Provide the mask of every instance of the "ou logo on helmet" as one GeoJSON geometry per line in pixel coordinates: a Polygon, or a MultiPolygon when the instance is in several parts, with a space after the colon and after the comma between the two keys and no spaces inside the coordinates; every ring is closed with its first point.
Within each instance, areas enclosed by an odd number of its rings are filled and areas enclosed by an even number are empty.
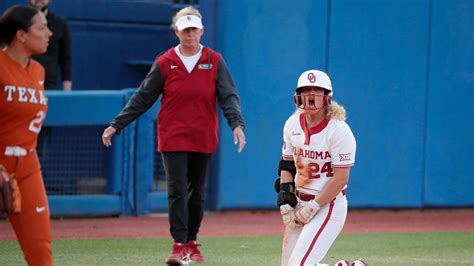
{"type": "Polygon", "coordinates": [[[315,83],[316,81],[316,75],[313,73],[308,73],[308,77],[307,75],[308,80],[312,83],[315,83]]]}

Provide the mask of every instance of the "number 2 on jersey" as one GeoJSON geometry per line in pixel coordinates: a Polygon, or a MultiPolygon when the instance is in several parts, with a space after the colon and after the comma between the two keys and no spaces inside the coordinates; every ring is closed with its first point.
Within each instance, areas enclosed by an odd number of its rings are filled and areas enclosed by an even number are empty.
{"type": "Polygon", "coordinates": [[[313,162],[308,164],[309,168],[310,179],[315,179],[320,178],[320,173],[326,173],[326,177],[332,177],[333,175],[333,169],[331,163],[332,162],[327,162],[326,161],[321,170],[319,164],[313,162]]]}
{"type": "Polygon", "coordinates": [[[39,133],[41,129],[43,121],[44,121],[45,117],[45,112],[43,111],[39,111],[36,115],[36,117],[30,122],[29,126],[29,130],[35,133],[39,133]]]}

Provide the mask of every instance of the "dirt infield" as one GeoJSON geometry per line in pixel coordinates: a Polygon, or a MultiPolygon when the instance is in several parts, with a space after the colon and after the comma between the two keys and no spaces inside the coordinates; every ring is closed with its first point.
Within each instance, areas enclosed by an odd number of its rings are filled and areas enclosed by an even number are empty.
{"type": "MultiPolygon", "coordinates": [[[[474,231],[474,209],[457,209],[453,210],[350,210],[343,233],[407,232],[460,231],[474,231]]],[[[101,238],[144,238],[169,237],[169,225],[166,215],[154,215],[145,217],[102,218],[60,219],[52,219],[53,239],[78,239],[101,238]]],[[[258,235],[277,235],[282,233],[283,228],[280,215],[275,211],[227,211],[223,212],[206,213],[201,229],[200,236],[258,235]]],[[[0,223],[0,240],[9,240],[16,238],[7,220],[3,219],[0,223]]]]}

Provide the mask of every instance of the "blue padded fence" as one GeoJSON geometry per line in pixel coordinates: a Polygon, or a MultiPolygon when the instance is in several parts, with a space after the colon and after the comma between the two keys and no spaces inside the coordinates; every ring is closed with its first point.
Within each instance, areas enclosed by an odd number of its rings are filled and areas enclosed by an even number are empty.
{"type": "Polygon", "coordinates": [[[103,126],[68,126],[48,127],[42,127],[40,135],[37,149],[42,168],[42,173],[46,177],[45,184],[48,195],[102,194],[109,193],[113,194],[119,191],[120,184],[116,184],[115,179],[107,180],[106,162],[107,156],[107,152],[99,137],[103,130],[103,126]]]}
{"type": "Polygon", "coordinates": [[[120,136],[115,137],[113,148],[107,149],[103,146],[101,140],[101,135],[106,126],[111,120],[123,107],[129,96],[129,91],[97,91],[93,92],[75,91],[67,93],[51,91],[47,91],[49,108],[47,117],[44,124],[44,130],[39,137],[38,150],[52,215],[56,216],[71,215],[115,215],[130,214],[133,207],[133,199],[127,191],[131,188],[128,184],[131,176],[127,174],[131,166],[127,149],[133,148],[131,141],[134,124],[120,136]]]}

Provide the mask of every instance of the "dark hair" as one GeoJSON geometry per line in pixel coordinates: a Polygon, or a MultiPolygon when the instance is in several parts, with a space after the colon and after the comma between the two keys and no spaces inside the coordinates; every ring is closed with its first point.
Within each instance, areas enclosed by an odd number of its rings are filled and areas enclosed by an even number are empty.
{"type": "Polygon", "coordinates": [[[39,11],[31,6],[23,5],[14,5],[5,11],[3,15],[0,18],[0,48],[4,44],[10,44],[19,29],[27,32],[32,24],[32,19],[39,11]]]}

